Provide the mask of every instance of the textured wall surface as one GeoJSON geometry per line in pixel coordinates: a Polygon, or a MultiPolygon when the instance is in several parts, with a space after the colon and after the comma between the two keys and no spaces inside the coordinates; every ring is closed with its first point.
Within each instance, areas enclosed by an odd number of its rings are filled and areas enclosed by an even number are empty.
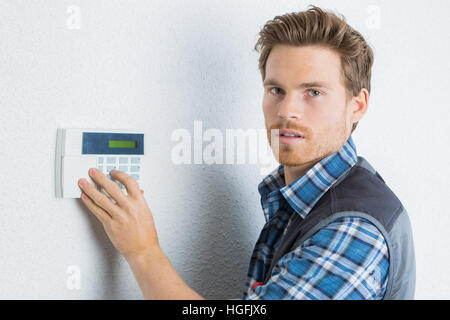
{"type": "MultiPolygon", "coordinates": [[[[257,187],[262,177],[259,164],[207,164],[175,165],[170,156],[175,143],[170,137],[174,130],[184,128],[193,134],[194,120],[202,120],[203,129],[216,128],[225,134],[226,129],[264,129],[264,122],[261,108],[262,86],[257,64],[258,54],[252,50],[260,27],[275,15],[306,9],[307,1],[105,1],[1,1],[0,5],[0,204],[0,298],[5,299],[141,299],[142,295],[125,260],[116,252],[96,218],[77,200],[55,198],[54,168],[56,129],[61,127],[145,129],[146,137],[145,183],[142,187],[154,216],[162,248],[185,281],[206,298],[235,298],[241,295],[253,246],[264,223],[257,187]],[[80,288],[73,288],[68,284],[74,271],[79,272],[80,288]],[[74,6],[79,9],[79,28],[74,28],[74,6]]],[[[365,156],[380,173],[409,211],[416,242],[417,268],[417,298],[450,298],[450,259],[446,250],[450,245],[447,229],[450,221],[444,202],[450,188],[448,162],[449,131],[448,84],[450,50],[446,25],[449,2],[441,0],[429,2],[415,1],[321,1],[314,4],[343,13],[350,24],[360,31],[376,49],[369,110],[353,135],[359,154],[365,156]]]]}

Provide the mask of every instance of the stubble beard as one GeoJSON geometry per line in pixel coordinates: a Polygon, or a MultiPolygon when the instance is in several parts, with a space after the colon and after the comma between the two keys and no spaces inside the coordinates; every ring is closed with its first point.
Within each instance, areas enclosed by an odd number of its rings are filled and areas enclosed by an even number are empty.
{"type": "MultiPolygon", "coordinates": [[[[317,133],[315,137],[312,137],[311,134],[305,135],[305,140],[292,144],[280,144],[277,136],[280,126],[273,126],[267,130],[267,136],[275,158],[281,165],[294,167],[297,166],[304,166],[310,164],[316,163],[339,150],[346,141],[347,129],[345,118],[342,118],[338,124],[324,131],[317,133]]],[[[288,129],[296,129],[295,127],[289,126],[288,129]]],[[[304,131],[297,129],[302,132],[304,131]]]]}

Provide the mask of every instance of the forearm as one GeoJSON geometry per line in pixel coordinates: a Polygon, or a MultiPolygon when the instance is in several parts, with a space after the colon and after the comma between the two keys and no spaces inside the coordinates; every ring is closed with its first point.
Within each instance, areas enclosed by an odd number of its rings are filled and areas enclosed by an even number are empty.
{"type": "Polygon", "coordinates": [[[169,299],[174,300],[185,299],[187,300],[204,299],[188,286],[178,274],[165,254],[159,249],[150,253],[137,257],[127,259],[127,260],[138,283],[143,293],[145,299],[164,299],[162,300],[169,299]]]}

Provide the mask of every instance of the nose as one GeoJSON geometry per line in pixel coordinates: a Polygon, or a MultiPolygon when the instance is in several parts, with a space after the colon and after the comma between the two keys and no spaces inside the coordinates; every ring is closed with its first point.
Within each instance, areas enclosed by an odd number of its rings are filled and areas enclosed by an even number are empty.
{"type": "Polygon", "coordinates": [[[280,118],[287,119],[293,119],[291,118],[298,119],[299,117],[299,102],[294,92],[289,94],[286,94],[285,97],[281,103],[279,108],[278,115],[280,118]]]}

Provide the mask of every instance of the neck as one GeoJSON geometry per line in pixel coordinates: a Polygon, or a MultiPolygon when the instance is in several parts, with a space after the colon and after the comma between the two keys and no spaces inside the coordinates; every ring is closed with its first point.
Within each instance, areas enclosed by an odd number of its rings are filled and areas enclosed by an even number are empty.
{"type": "Polygon", "coordinates": [[[286,186],[294,181],[300,177],[304,174],[318,162],[319,161],[314,161],[316,162],[309,162],[301,165],[295,166],[289,166],[285,165],[284,167],[284,171],[285,183],[286,186]]]}
{"type": "MultiPolygon", "coordinates": [[[[329,152],[325,154],[318,158],[316,158],[308,162],[298,165],[290,166],[292,165],[284,165],[285,184],[286,186],[288,185],[303,175],[317,163],[326,157],[327,157],[336,152],[341,148],[343,144],[341,144],[337,149],[337,150],[329,152]]],[[[346,140],[350,138],[348,137],[346,140]]]]}

